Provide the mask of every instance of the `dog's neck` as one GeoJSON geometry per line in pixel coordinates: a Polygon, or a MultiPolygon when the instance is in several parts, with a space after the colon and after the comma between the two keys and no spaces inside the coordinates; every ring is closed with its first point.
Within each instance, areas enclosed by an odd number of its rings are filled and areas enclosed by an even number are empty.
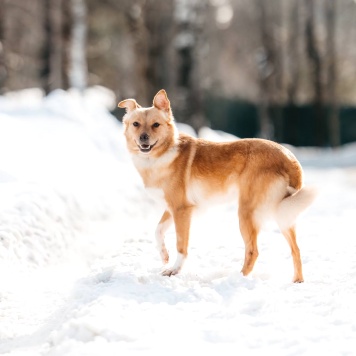
{"type": "Polygon", "coordinates": [[[133,162],[141,177],[146,188],[159,186],[161,181],[165,179],[167,173],[167,169],[173,161],[177,158],[179,151],[178,146],[174,146],[169,149],[162,155],[158,157],[148,156],[150,155],[133,154],[132,157],[133,162]]]}
{"type": "Polygon", "coordinates": [[[178,154],[178,147],[179,146],[175,145],[170,148],[163,154],[157,157],[149,155],[139,154],[132,154],[132,159],[135,166],[140,173],[142,170],[159,169],[169,166],[174,160],[178,154]]]}

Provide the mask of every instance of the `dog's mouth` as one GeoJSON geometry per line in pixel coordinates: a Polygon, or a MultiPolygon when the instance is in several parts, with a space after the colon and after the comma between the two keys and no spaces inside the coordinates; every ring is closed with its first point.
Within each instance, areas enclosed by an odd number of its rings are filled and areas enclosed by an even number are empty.
{"type": "Polygon", "coordinates": [[[153,145],[145,144],[137,144],[137,145],[139,149],[142,153],[146,153],[146,154],[150,152],[155,145],[156,145],[158,141],[156,141],[153,145]]]}

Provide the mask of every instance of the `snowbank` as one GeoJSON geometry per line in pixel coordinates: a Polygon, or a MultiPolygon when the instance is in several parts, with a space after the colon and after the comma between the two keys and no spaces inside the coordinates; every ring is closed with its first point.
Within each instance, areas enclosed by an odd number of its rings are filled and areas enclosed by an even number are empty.
{"type": "Polygon", "coordinates": [[[123,140],[121,124],[109,114],[107,108],[110,97],[105,99],[105,92],[101,89],[91,89],[82,96],[76,93],[69,93],[58,90],[43,99],[36,88],[0,99],[0,238],[3,243],[0,246],[0,264],[7,260],[26,265],[42,265],[62,256],[76,232],[87,220],[104,219],[124,209],[127,192],[125,185],[135,183],[135,175],[126,163],[128,159],[123,140]]]}

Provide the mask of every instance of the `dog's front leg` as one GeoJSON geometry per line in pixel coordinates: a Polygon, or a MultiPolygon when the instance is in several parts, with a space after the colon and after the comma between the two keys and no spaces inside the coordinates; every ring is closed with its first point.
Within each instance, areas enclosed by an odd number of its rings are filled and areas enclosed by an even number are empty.
{"type": "Polygon", "coordinates": [[[156,229],[155,235],[156,237],[157,247],[161,257],[162,261],[164,264],[168,263],[169,259],[169,255],[164,242],[166,232],[173,222],[173,220],[172,216],[169,211],[165,211],[156,229]]]}
{"type": "Polygon", "coordinates": [[[189,239],[189,235],[191,219],[193,208],[192,206],[182,206],[173,210],[173,217],[175,225],[177,244],[177,257],[175,262],[173,266],[163,271],[163,276],[169,276],[177,274],[182,268],[184,263],[187,256],[187,252],[189,239]]]}

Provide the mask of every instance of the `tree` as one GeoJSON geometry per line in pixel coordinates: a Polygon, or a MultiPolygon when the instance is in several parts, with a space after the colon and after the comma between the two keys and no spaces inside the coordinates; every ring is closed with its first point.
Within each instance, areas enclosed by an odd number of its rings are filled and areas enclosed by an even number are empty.
{"type": "Polygon", "coordinates": [[[133,45],[133,49],[135,56],[135,60],[133,64],[135,76],[131,79],[136,83],[135,87],[136,91],[135,96],[143,105],[147,105],[150,101],[148,91],[148,76],[147,76],[149,64],[148,63],[148,54],[149,38],[145,21],[146,14],[143,9],[144,3],[142,0],[134,0],[130,1],[125,1],[117,6],[123,8],[125,15],[128,29],[133,45]]]}
{"type": "Polygon", "coordinates": [[[287,87],[287,97],[288,103],[292,105],[296,105],[297,101],[297,95],[300,83],[300,57],[301,57],[299,41],[301,8],[299,0],[292,0],[290,3],[290,7],[288,13],[288,40],[287,45],[288,61],[288,73],[289,75],[287,87]]]}
{"type": "Polygon", "coordinates": [[[63,64],[65,53],[63,41],[63,15],[62,0],[44,0],[44,26],[45,36],[43,50],[43,67],[42,72],[43,84],[46,94],[53,90],[64,87],[64,77],[63,64]]]}
{"type": "Polygon", "coordinates": [[[129,32],[133,43],[133,47],[136,59],[134,64],[135,68],[136,97],[145,105],[151,102],[153,97],[159,89],[163,88],[170,89],[172,80],[171,75],[172,69],[169,49],[172,43],[173,31],[173,0],[162,0],[150,1],[134,0],[125,3],[125,11],[129,32]]]}
{"type": "Polygon", "coordinates": [[[5,60],[4,37],[4,28],[3,23],[4,25],[5,11],[4,0],[0,0],[0,92],[1,94],[4,88],[7,75],[7,72],[5,60]]]}
{"type": "Polygon", "coordinates": [[[201,117],[200,113],[202,105],[200,93],[198,71],[199,34],[202,29],[202,11],[206,2],[181,0],[163,0],[149,1],[136,0],[124,2],[119,5],[121,10],[125,10],[127,25],[132,42],[135,58],[134,66],[135,70],[134,77],[136,92],[136,98],[145,105],[151,102],[153,97],[159,89],[164,88],[175,97],[175,106],[174,110],[177,120],[190,123],[197,129],[201,123],[201,117]]]}
{"type": "Polygon", "coordinates": [[[6,50],[5,55],[6,68],[7,72],[6,85],[6,90],[16,90],[33,87],[42,87],[40,75],[42,65],[41,60],[41,55],[43,40],[43,0],[31,0],[30,2],[19,0],[13,0],[9,1],[3,1],[2,7],[7,16],[3,16],[1,24],[4,32],[3,46],[6,50]]]}
{"type": "Polygon", "coordinates": [[[331,145],[334,147],[340,146],[340,132],[338,110],[337,81],[337,73],[336,42],[335,30],[336,26],[336,1],[332,0],[325,0],[325,12],[327,36],[326,37],[326,49],[327,57],[326,55],[327,67],[327,78],[326,95],[330,108],[328,118],[329,137],[331,145]]]}
{"type": "Polygon", "coordinates": [[[323,109],[324,97],[322,81],[322,58],[317,44],[317,40],[315,30],[315,0],[304,0],[305,8],[305,26],[306,48],[307,55],[309,60],[312,73],[312,83],[314,91],[314,96],[313,100],[315,120],[316,138],[316,144],[323,147],[326,143],[326,133],[324,115],[323,109]]]}
{"type": "Polygon", "coordinates": [[[288,117],[287,116],[289,130],[288,134],[290,142],[294,144],[298,143],[298,118],[299,114],[297,109],[298,105],[298,95],[301,84],[300,76],[301,78],[301,61],[303,53],[301,46],[300,29],[301,31],[301,6],[299,0],[293,0],[288,2],[287,19],[287,28],[288,34],[286,48],[286,58],[287,76],[286,91],[287,99],[286,103],[289,108],[288,117]]]}
{"type": "Polygon", "coordinates": [[[199,129],[204,122],[202,111],[202,95],[200,85],[202,78],[199,78],[199,64],[202,59],[200,55],[201,42],[200,40],[204,25],[206,10],[206,3],[203,1],[175,0],[174,14],[175,28],[174,46],[176,62],[176,90],[177,104],[176,115],[179,120],[191,124],[195,129],[199,129]]]}
{"type": "Polygon", "coordinates": [[[260,131],[259,136],[268,139],[272,139],[274,135],[272,121],[270,115],[270,109],[275,93],[275,72],[277,69],[276,63],[277,65],[276,51],[273,34],[267,16],[266,3],[262,0],[256,0],[256,4],[257,16],[261,38],[261,47],[257,50],[256,60],[258,69],[260,86],[259,114],[260,120],[260,131]]]}
{"type": "Polygon", "coordinates": [[[88,73],[86,52],[87,36],[87,12],[85,0],[70,0],[71,18],[72,23],[71,32],[71,39],[69,55],[69,82],[70,86],[79,90],[82,91],[87,87],[87,75],[88,73]]]}

